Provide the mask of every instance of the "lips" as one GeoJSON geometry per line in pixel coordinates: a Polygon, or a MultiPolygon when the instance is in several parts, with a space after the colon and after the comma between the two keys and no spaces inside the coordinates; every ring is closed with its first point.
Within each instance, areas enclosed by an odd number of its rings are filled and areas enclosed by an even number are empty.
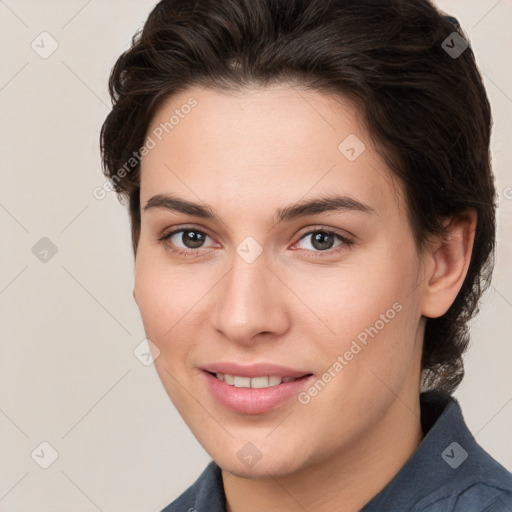
{"type": "Polygon", "coordinates": [[[205,366],[201,369],[214,374],[226,374],[234,376],[254,378],[259,377],[272,376],[287,377],[295,379],[311,374],[311,372],[292,368],[272,363],[257,363],[249,365],[242,365],[232,362],[221,362],[217,363],[213,363],[205,366]]]}
{"type": "Polygon", "coordinates": [[[235,412],[245,414],[262,414],[270,411],[282,404],[286,403],[314,380],[314,376],[308,372],[270,363],[261,363],[243,366],[236,363],[226,363],[208,364],[203,370],[206,387],[219,404],[235,412]]]}

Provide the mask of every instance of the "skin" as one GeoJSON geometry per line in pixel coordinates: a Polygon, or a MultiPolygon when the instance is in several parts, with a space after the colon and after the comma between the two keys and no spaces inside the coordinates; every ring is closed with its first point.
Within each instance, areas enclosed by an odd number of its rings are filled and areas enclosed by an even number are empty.
{"type": "Polygon", "coordinates": [[[458,294],[469,265],[476,219],[472,210],[454,219],[448,237],[431,240],[422,254],[416,249],[407,216],[402,188],[393,178],[373,146],[355,108],[346,100],[287,84],[265,88],[253,87],[236,93],[191,86],[160,107],[150,124],[148,135],[193,96],[199,104],[143,158],[141,166],[141,233],[136,256],[134,296],[141,313],[146,335],[160,351],[154,364],[168,395],[196,438],[221,468],[229,512],[316,510],[358,511],[392,479],[422,441],[419,400],[422,346],[426,317],[442,316],[458,294]],[[206,388],[200,367],[216,361],[275,362],[321,377],[363,330],[371,326],[397,302],[402,308],[325,387],[305,405],[294,398],[266,414],[252,415],[237,413],[222,407],[206,388]],[[289,204],[333,193],[343,194],[370,206],[374,212],[348,211],[325,212],[276,224],[274,213],[289,204]],[[143,209],[148,200],[156,194],[169,194],[214,207],[222,223],[160,208],[143,209]],[[335,237],[331,247],[323,251],[312,243],[313,235],[301,236],[315,230],[336,230],[354,242],[345,246],[335,237]],[[337,146],[350,134],[355,134],[367,147],[355,161],[349,161],[337,146]],[[157,238],[178,228],[199,229],[208,235],[198,248],[183,239],[183,232],[164,242],[157,238]],[[250,264],[238,255],[235,248],[248,236],[252,236],[264,251],[250,264]],[[247,441],[256,446],[262,458],[249,468],[236,455],[247,441]],[[187,257],[170,252],[173,245],[196,255],[187,257]]]}

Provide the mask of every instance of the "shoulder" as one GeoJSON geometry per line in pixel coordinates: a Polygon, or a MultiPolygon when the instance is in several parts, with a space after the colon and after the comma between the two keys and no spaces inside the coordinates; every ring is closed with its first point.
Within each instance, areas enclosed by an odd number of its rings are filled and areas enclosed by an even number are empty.
{"type": "Polygon", "coordinates": [[[223,487],[221,470],[217,464],[212,460],[193,484],[171,503],[160,512],[196,512],[206,510],[210,512],[226,512],[224,491],[223,487]]]}
{"type": "Polygon", "coordinates": [[[424,438],[415,452],[389,484],[363,508],[364,512],[378,512],[392,510],[396,512],[512,512],[512,474],[489,454],[476,440],[469,430],[463,418],[461,407],[455,398],[444,393],[432,391],[420,394],[424,438]]]}
{"type": "Polygon", "coordinates": [[[414,510],[421,512],[439,512],[443,511],[464,512],[499,512],[512,511],[512,474],[477,443],[475,441],[468,455],[467,462],[463,464],[433,493],[426,499],[419,503],[414,510]]]}
{"type": "Polygon", "coordinates": [[[438,497],[426,504],[418,504],[412,510],[419,512],[443,512],[447,511],[456,512],[505,512],[512,511],[512,490],[498,487],[489,484],[485,482],[476,482],[466,489],[459,493],[453,494],[449,493],[442,497],[438,497]]]}

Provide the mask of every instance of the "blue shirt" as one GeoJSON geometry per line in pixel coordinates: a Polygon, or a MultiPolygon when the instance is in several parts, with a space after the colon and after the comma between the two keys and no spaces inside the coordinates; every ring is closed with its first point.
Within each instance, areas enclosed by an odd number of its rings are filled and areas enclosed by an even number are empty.
{"type": "MultiPolygon", "coordinates": [[[[512,474],[487,453],[476,441],[465,424],[460,406],[456,399],[450,395],[436,391],[420,393],[421,421],[424,438],[407,462],[389,483],[362,508],[360,512],[512,512],[512,474]]],[[[161,512],[226,512],[226,503],[220,467],[212,460],[193,485],[161,512]]]]}

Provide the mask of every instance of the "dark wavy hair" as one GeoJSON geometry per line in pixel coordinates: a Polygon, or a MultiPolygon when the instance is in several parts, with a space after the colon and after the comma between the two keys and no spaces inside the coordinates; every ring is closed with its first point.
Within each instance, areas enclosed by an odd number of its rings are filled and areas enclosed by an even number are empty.
{"type": "Polygon", "coordinates": [[[264,86],[279,83],[297,83],[316,91],[339,95],[353,101],[360,111],[375,146],[403,187],[406,195],[408,216],[418,249],[423,248],[430,235],[444,233],[443,221],[471,206],[478,214],[474,246],[468,272],[458,296],[443,317],[427,319],[422,360],[422,389],[437,389],[452,393],[464,377],[463,355],[469,344],[468,321],[477,313],[480,297],[489,284],[494,263],[496,194],[490,162],[489,144],[492,121],[489,102],[471,47],[459,44],[469,40],[455,19],[442,14],[427,0],[162,0],[152,10],[142,30],[134,34],[131,47],[119,57],[111,72],[109,86],[113,107],[101,129],[101,147],[104,172],[121,202],[128,199],[135,258],[140,231],[140,160],[131,158],[144,143],[150,121],[164,100],[193,85],[229,90],[240,90],[247,86],[264,86]]]}

